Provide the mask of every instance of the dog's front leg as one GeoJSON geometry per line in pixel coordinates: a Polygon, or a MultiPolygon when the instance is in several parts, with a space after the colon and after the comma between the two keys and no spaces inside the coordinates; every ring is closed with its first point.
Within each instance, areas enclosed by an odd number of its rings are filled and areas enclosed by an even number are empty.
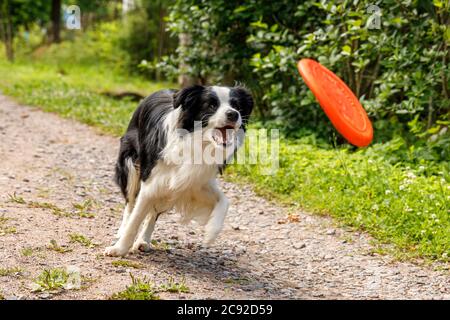
{"type": "Polygon", "coordinates": [[[117,232],[116,237],[117,241],[124,233],[124,231],[127,224],[127,222],[132,211],[132,207],[129,202],[125,206],[124,213],[123,211],[123,216],[121,224],[117,232]]]}
{"type": "Polygon", "coordinates": [[[229,207],[229,202],[225,195],[214,185],[213,188],[214,191],[218,197],[218,200],[215,205],[212,211],[209,219],[205,227],[205,231],[204,244],[207,246],[211,244],[215,240],[222,229],[225,217],[229,207]]]}
{"type": "Polygon", "coordinates": [[[150,206],[150,198],[146,192],[140,192],[138,196],[137,201],[133,209],[124,229],[122,234],[118,240],[115,245],[105,248],[105,255],[112,256],[122,256],[126,255],[132,246],[138,232],[141,224],[145,217],[149,214],[157,214],[149,211],[154,209],[150,206]]]}

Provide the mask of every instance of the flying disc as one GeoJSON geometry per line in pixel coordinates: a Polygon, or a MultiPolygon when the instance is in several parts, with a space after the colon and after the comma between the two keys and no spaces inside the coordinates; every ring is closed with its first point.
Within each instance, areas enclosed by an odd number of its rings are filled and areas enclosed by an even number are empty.
{"type": "Polygon", "coordinates": [[[373,128],[365,110],[351,90],[340,78],[331,71],[317,62],[311,59],[303,59],[298,62],[298,70],[303,79],[318,101],[320,105],[331,122],[336,129],[347,141],[356,146],[363,147],[369,145],[373,138],[373,128]]]}

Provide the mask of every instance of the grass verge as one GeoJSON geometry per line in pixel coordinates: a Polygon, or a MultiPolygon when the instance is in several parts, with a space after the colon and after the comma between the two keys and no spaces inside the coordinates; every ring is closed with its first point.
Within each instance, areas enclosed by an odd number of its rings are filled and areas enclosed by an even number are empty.
{"type": "Polygon", "coordinates": [[[87,124],[101,128],[104,132],[119,135],[125,130],[132,112],[136,107],[136,103],[126,99],[119,100],[100,94],[104,91],[120,92],[128,90],[146,95],[159,89],[174,86],[169,84],[146,82],[135,78],[127,77],[111,71],[106,67],[86,67],[82,65],[66,65],[34,64],[27,62],[17,62],[13,64],[0,60],[0,73],[3,78],[0,85],[0,90],[5,94],[15,97],[22,103],[29,105],[41,107],[45,111],[58,113],[64,117],[72,118],[87,124]]]}
{"type": "Polygon", "coordinates": [[[394,250],[389,252],[399,258],[424,258],[432,260],[449,261],[450,249],[450,224],[449,213],[450,185],[443,174],[427,176],[424,172],[426,168],[404,168],[390,164],[380,159],[371,159],[359,152],[352,153],[345,149],[333,150],[318,149],[310,145],[284,143],[280,144],[280,168],[272,175],[262,175],[256,165],[233,165],[226,176],[229,181],[251,183],[258,194],[298,208],[304,208],[312,212],[331,215],[342,223],[368,232],[382,244],[394,244],[394,250]]]}

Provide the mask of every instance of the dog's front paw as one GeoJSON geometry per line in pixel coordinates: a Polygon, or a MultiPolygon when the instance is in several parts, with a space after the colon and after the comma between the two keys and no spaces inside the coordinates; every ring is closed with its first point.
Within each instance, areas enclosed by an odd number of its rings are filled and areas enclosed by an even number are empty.
{"type": "Polygon", "coordinates": [[[220,233],[222,229],[222,225],[220,225],[208,224],[205,228],[205,232],[203,242],[203,244],[206,248],[207,247],[211,246],[216,239],[220,233]]]}
{"type": "Polygon", "coordinates": [[[218,232],[209,232],[205,233],[205,235],[203,241],[203,246],[208,247],[212,245],[216,239],[220,231],[216,231],[218,232]]]}
{"type": "Polygon", "coordinates": [[[120,256],[124,256],[127,254],[128,250],[125,248],[115,245],[113,246],[107,247],[104,252],[104,255],[109,256],[119,257],[120,256]]]}
{"type": "Polygon", "coordinates": [[[132,249],[133,252],[149,252],[151,249],[151,244],[143,240],[139,240],[135,242],[132,249]]]}

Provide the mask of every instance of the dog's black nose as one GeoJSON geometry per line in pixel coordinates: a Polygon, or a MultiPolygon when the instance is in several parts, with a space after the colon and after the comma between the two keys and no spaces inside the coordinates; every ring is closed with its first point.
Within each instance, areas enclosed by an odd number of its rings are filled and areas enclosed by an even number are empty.
{"type": "Polygon", "coordinates": [[[230,110],[226,111],[226,116],[228,121],[232,122],[236,122],[239,118],[239,113],[237,111],[233,110],[230,110]]]}

